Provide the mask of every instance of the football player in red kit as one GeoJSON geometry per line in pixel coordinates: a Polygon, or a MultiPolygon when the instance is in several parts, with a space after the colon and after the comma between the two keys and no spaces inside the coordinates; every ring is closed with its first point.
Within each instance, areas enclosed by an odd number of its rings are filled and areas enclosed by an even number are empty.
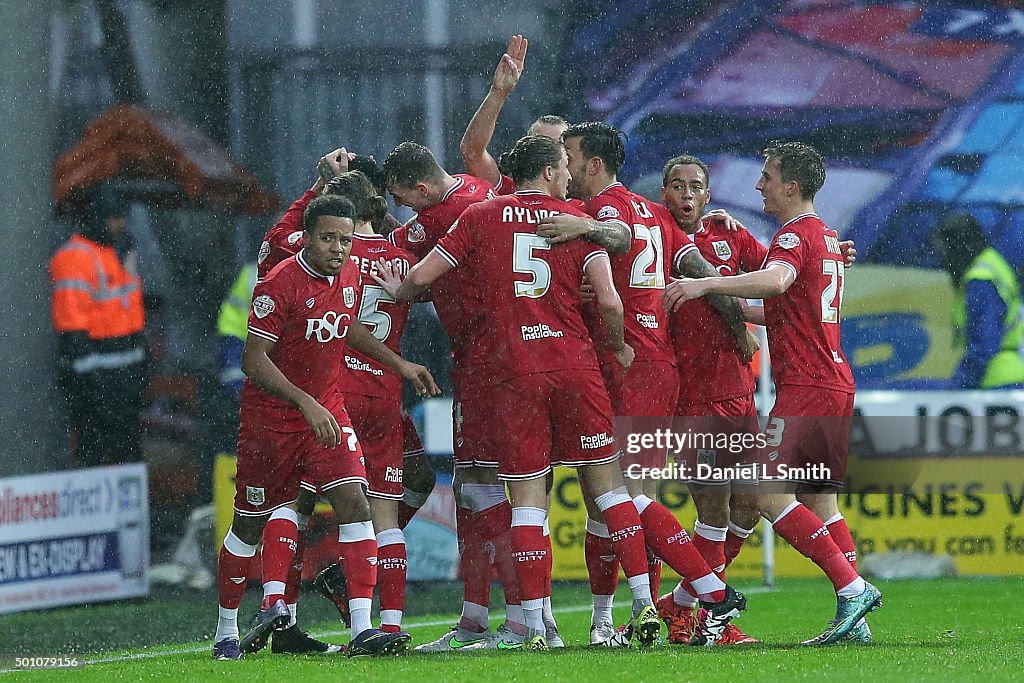
{"type": "Polygon", "coordinates": [[[220,575],[231,580],[220,582],[221,610],[214,654],[217,659],[236,659],[256,641],[264,641],[271,630],[286,627],[292,618],[284,600],[286,579],[294,556],[297,532],[295,505],[301,480],[308,482],[330,501],[338,517],[343,566],[348,580],[352,626],[351,655],[391,652],[408,643],[408,634],[388,634],[370,627],[369,609],[376,578],[376,546],[365,493],[366,480],[361,449],[346,412],[339,385],[342,368],[339,359],[348,345],[384,363],[412,382],[421,396],[438,392],[427,368],[404,361],[377,340],[357,321],[360,275],[348,258],[352,242],[354,206],[341,197],[323,197],[313,200],[303,213],[304,249],[276,266],[255,288],[242,367],[247,377],[242,394],[234,518],[220,558],[220,575]],[[245,586],[245,570],[262,536],[264,604],[250,631],[238,641],[237,606],[245,586]]]}
{"type": "Polygon", "coordinates": [[[578,468],[586,497],[602,511],[632,590],[635,604],[627,635],[648,646],[656,641],[661,625],[652,606],[639,514],[626,493],[618,463],[619,449],[612,434],[611,407],[603,387],[589,333],[583,321],[579,285],[584,273],[590,278],[607,338],[617,362],[627,369],[634,355],[622,336],[622,307],[612,283],[606,251],[583,240],[555,247],[535,232],[540,218],[555,213],[579,213],[563,200],[569,177],[565,152],[559,143],[538,135],[520,139],[506,161],[518,189],[514,194],[471,206],[400,286],[390,269],[380,281],[399,298],[410,298],[450,271],[471,273],[478,290],[489,298],[480,309],[480,361],[487,371],[489,396],[497,404],[488,436],[481,435],[487,459],[476,459],[475,465],[494,470],[508,485],[513,500],[512,538],[516,569],[520,577],[527,628],[525,649],[548,649],[542,613],[551,567],[543,532],[548,503],[545,480],[553,464],[578,468]]]}
{"type": "Polygon", "coordinates": [[[780,473],[780,465],[804,469],[784,487],[763,485],[758,501],[762,514],[772,521],[775,531],[822,569],[837,591],[837,614],[828,628],[806,644],[831,644],[851,637],[859,642],[870,638],[864,616],[881,605],[881,593],[857,574],[855,549],[850,532],[838,508],[836,492],[844,480],[855,387],[853,376],[840,344],[840,319],[845,267],[843,251],[836,232],[827,226],[815,212],[813,199],[825,180],[824,160],[812,146],[797,142],[773,143],[765,150],[765,164],[756,187],[763,197],[764,211],[781,221],[761,270],[736,276],[674,281],[665,291],[666,306],[673,311],[683,302],[713,293],[765,299],[764,318],[768,328],[777,396],[765,433],[769,440],[760,465],[780,473]]]}

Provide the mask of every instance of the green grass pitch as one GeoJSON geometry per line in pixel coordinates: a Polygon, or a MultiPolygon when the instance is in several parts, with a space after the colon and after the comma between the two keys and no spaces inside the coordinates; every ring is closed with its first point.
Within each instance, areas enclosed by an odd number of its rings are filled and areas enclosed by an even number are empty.
{"type": "MultiPolygon", "coordinates": [[[[785,680],[900,681],[1020,680],[1024,673],[1024,622],[1018,608],[1024,579],[973,578],[878,583],[885,596],[885,606],[870,618],[877,642],[869,646],[800,647],[798,642],[821,631],[834,611],[834,598],[825,580],[784,580],[771,591],[748,584],[748,610],[736,624],[766,642],[762,645],[705,649],[671,646],[649,650],[598,650],[585,647],[589,625],[589,595],[584,584],[555,585],[556,612],[567,649],[545,653],[495,652],[422,655],[414,653],[388,658],[303,657],[272,655],[267,650],[238,662],[215,662],[210,658],[217,600],[212,592],[157,592],[151,599],[5,616],[0,648],[2,679],[141,680],[145,679],[269,681],[300,680],[387,681],[575,681],[781,681],[785,680]],[[74,653],[88,663],[76,671],[10,671],[14,655],[74,653]]],[[[410,588],[407,627],[417,644],[439,636],[453,623],[460,593],[452,586],[442,589],[410,588]]],[[[300,601],[300,622],[315,635],[338,643],[348,638],[332,617],[333,608],[315,594],[300,601]]],[[[629,597],[621,590],[615,616],[625,619],[629,597]]],[[[256,594],[248,593],[241,615],[255,608],[256,594]]],[[[500,621],[499,609],[492,610],[493,627],[500,621]]]]}

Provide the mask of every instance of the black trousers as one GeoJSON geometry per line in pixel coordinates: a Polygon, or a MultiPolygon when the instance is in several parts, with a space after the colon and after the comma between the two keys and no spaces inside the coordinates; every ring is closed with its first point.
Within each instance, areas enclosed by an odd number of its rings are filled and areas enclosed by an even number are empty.
{"type": "Polygon", "coordinates": [[[136,462],[142,460],[140,415],[142,395],[146,380],[146,363],[137,363],[120,368],[98,370],[80,375],[67,374],[62,380],[69,408],[69,425],[77,434],[77,446],[74,451],[73,464],[78,467],[91,467],[136,462]]]}

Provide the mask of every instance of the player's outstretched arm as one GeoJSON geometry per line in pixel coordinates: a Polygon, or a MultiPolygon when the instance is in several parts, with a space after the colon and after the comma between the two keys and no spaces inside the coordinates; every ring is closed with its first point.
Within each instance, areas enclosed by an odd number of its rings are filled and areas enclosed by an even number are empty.
{"type": "Polygon", "coordinates": [[[594,219],[566,214],[556,214],[542,219],[538,225],[537,234],[548,239],[549,243],[556,244],[581,238],[605,248],[609,253],[626,253],[631,245],[632,237],[629,227],[619,221],[598,221],[594,219]]]}
{"type": "Polygon", "coordinates": [[[790,268],[780,265],[770,265],[763,270],[727,277],[711,277],[674,279],[666,288],[663,297],[663,302],[667,310],[674,311],[684,302],[713,294],[754,299],[761,299],[780,295],[786,292],[795,280],[795,274],[790,268]]]}
{"type": "Polygon", "coordinates": [[[261,388],[273,395],[298,407],[310,425],[319,444],[329,447],[337,446],[341,441],[341,429],[332,413],[321,405],[311,396],[293,384],[280,370],[268,356],[274,346],[274,342],[254,334],[248,334],[242,356],[241,367],[244,374],[261,388]]]}
{"type": "Polygon", "coordinates": [[[402,358],[373,336],[362,323],[355,321],[349,326],[348,343],[350,347],[371,358],[389,367],[412,384],[418,395],[422,397],[437,395],[440,391],[428,369],[424,366],[409,362],[402,358]]]}
{"type": "Polygon", "coordinates": [[[616,359],[627,371],[632,363],[635,355],[633,349],[625,342],[624,335],[623,307],[619,296],[614,286],[609,259],[603,256],[592,258],[587,262],[585,269],[586,278],[592,290],[606,333],[608,342],[615,353],[616,359]]]}
{"type": "Polygon", "coordinates": [[[522,35],[513,35],[495,70],[491,87],[467,127],[460,145],[460,149],[467,170],[470,174],[486,180],[496,187],[500,181],[501,175],[496,162],[487,149],[493,136],[498,117],[508,97],[516,86],[523,72],[528,42],[522,35]]]}

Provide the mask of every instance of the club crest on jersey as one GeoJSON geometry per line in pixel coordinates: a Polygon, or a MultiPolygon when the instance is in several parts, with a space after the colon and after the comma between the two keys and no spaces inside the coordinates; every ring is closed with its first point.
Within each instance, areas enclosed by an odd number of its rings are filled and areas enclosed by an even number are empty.
{"type": "Polygon", "coordinates": [[[265,500],[265,491],[263,487],[256,487],[246,486],[246,499],[248,503],[254,506],[258,506],[264,504],[265,500]]]}
{"type": "Polygon", "coordinates": [[[296,231],[288,235],[287,241],[289,245],[295,245],[302,237],[302,231],[296,231]]]}
{"type": "Polygon", "coordinates": [[[274,312],[276,305],[273,299],[269,295],[263,294],[255,299],[252,304],[254,313],[259,320],[274,312]]]}
{"type": "Polygon", "coordinates": [[[417,243],[423,240],[426,236],[424,227],[419,222],[415,220],[408,224],[407,240],[412,243],[417,243]]]}
{"type": "Polygon", "coordinates": [[[257,260],[258,264],[262,264],[269,254],[271,249],[270,245],[268,241],[263,241],[260,246],[257,260]]]}
{"type": "Polygon", "coordinates": [[[315,304],[315,298],[311,297],[312,298],[307,299],[305,303],[308,309],[309,308],[313,308],[315,304]]]}
{"type": "Polygon", "coordinates": [[[606,205],[599,210],[596,217],[598,220],[619,218],[620,212],[615,207],[610,205],[606,205]]]}
{"type": "Polygon", "coordinates": [[[797,234],[790,232],[779,236],[777,239],[777,243],[781,248],[788,249],[796,248],[800,243],[800,239],[797,234]]]}
{"type": "Polygon", "coordinates": [[[712,244],[714,248],[716,256],[721,260],[728,260],[732,254],[730,244],[726,241],[713,241],[712,244]]]}
{"type": "Polygon", "coordinates": [[[350,286],[343,288],[343,297],[345,305],[350,308],[355,305],[355,291],[354,287],[350,286]]]}

